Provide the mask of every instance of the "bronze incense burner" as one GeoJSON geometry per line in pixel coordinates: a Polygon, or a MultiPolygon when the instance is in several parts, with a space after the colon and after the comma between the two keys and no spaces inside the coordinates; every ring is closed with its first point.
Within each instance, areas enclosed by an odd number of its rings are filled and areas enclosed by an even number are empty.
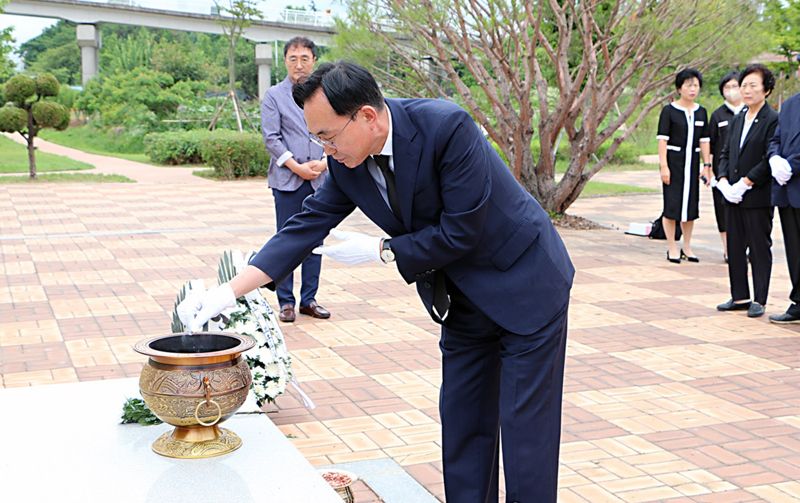
{"type": "Polygon", "coordinates": [[[255,346],[253,339],[235,334],[206,332],[193,334],[173,334],[151,338],[135,343],[134,350],[150,358],[141,371],[139,383],[141,394],[146,404],[159,419],[176,427],[171,431],[163,434],[152,445],[154,452],[168,457],[197,459],[218,456],[231,452],[241,446],[242,440],[232,431],[218,427],[220,423],[234,414],[245,401],[252,381],[250,369],[241,354],[255,346]]]}

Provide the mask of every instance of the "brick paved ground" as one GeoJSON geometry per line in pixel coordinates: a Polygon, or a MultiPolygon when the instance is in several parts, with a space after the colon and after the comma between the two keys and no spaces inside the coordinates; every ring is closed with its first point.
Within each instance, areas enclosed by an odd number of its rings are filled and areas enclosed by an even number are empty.
{"type": "MultiPolygon", "coordinates": [[[[721,260],[713,260],[714,230],[709,220],[701,221],[698,233],[707,243],[701,264],[670,265],[662,258],[664,245],[610,230],[562,232],[578,270],[571,309],[562,445],[561,501],[800,501],[800,327],[780,327],[739,314],[717,313],[713,305],[727,299],[727,275],[721,260]]],[[[212,283],[221,250],[257,248],[274,230],[274,213],[270,194],[261,181],[213,183],[187,181],[177,184],[133,184],[0,186],[0,385],[7,387],[137,376],[143,359],[130,348],[137,339],[169,331],[168,316],[176,291],[185,279],[201,277],[212,283]]],[[[437,327],[427,317],[411,286],[407,286],[391,266],[346,267],[325,260],[318,300],[335,314],[329,322],[300,316],[297,323],[283,326],[299,380],[319,407],[306,411],[294,395],[282,396],[268,414],[313,464],[324,464],[391,457],[439,498],[443,499],[437,407],[439,366],[437,327]]],[[[634,214],[646,220],[660,204],[658,195],[580,200],[574,210],[579,214],[623,221],[634,214]]],[[[783,310],[789,285],[782,257],[774,265],[771,312],[783,310]]],[[[377,232],[363,216],[356,214],[344,222],[345,229],[377,232]]]]}

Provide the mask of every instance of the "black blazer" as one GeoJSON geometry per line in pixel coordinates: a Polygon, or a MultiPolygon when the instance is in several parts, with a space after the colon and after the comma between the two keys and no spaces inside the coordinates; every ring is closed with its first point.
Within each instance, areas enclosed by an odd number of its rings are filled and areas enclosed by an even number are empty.
{"type": "Polygon", "coordinates": [[[718,170],[718,179],[726,177],[731,185],[746,177],[750,179],[754,184],[752,189],[746,192],[739,206],[748,208],[771,207],[771,170],[768,163],[767,150],[769,140],[773,137],[778,121],[778,114],[766,102],[757,115],[741,148],[739,146],[742,135],[747,107],[735,116],[727,140],[720,155],[720,162],[718,170]]]}

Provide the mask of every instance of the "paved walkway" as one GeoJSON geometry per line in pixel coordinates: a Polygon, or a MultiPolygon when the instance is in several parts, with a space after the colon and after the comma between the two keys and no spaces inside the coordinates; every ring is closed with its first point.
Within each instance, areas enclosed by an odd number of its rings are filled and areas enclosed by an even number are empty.
{"type": "MultiPolygon", "coordinates": [[[[698,223],[698,239],[708,239],[701,263],[674,265],[663,260],[664,244],[610,230],[561,232],[578,269],[572,300],[564,408],[560,501],[643,501],[800,501],[800,327],[781,327],[737,314],[717,313],[713,305],[728,298],[726,268],[713,250],[715,231],[710,219],[698,223]]],[[[200,277],[213,283],[218,258],[225,248],[256,249],[274,232],[274,205],[263,181],[211,183],[193,176],[177,182],[166,179],[174,168],[136,168],[147,171],[137,184],[0,185],[0,386],[11,387],[137,376],[144,361],[130,346],[142,337],[167,332],[175,293],[185,279],[200,277]]],[[[307,411],[291,393],[268,408],[271,417],[313,464],[325,464],[391,457],[442,501],[440,430],[437,408],[440,369],[437,326],[428,319],[412,287],[405,284],[393,267],[378,265],[349,267],[325,261],[318,300],[335,314],[328,322],[301,316],[295,324],[283,325],[297,376],[318,407],[307,411]]],[[[644,221],[658,214],[660,194],[579,200],[572,212],[613,222],[644,221]]],[[[776,259],[769,313],[783,310],[789,287],[785,264],[776,259]]],[[[376,228],[358,213],[343,223],[344,229],[376,233],[376,228]]]]}
{"type": "MultiPolygon", "coordinates": [[[[37,137],[33,143],[39,151],[63,156],[93,165],[94,169],[81,171],[81,173],[113,174],[122,175],[138,182],[151,183],[176,184],[192,183],[201,184],[215,182],[195,176],[191,173],[199,168],[193,167],[159,167],[144,163],[119,158],[93,154],[56,144],[37,137]]],[[[0,133],[19,144],[25,144],[25,140],[19,134],[5,133],[0,133]]]]}

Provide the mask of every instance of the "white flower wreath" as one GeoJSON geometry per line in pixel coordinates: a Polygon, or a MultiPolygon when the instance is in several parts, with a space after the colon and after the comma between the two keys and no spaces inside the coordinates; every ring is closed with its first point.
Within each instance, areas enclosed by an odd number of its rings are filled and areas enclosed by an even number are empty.
{"type": "MultiPolygon", "coordinates": [[[[252,373],[252,383],[251,388],[259,407],[276,399],[290,383],[300,395],[307,407],[314,408],[314,404],[300,388],[291,370],[291,358],[286,347],[283,335],[277,322],[277,317],[260,291],[256,289],[237,300],[235,306],[222,312],[219,317],[212,319],[204,330],[213,331],[232,332],[251,337],[256,341],[256,346],[244,355],[252,373]]],[[[247,265],[254,252],[252,252],[245,258],[240,251],[230,250],[225,252],[220,260],[218,271],[218,279],[220,284],[228,282],[247,265]]],[[[193,280],[184,284],[176,299],[175,308],[190,293],[202,292],[206,290],[202,280],[193,280]]],[[[186,332],[186,328],[173,310],[172,333],[186,332]]]]}

